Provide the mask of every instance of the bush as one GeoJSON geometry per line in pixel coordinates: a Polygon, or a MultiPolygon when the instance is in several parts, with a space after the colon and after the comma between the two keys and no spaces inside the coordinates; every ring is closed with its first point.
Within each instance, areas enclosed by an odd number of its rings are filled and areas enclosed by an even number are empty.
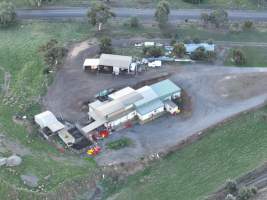
{"type": "Polygon", "coordinates": [[[14,5],[10,2],[5,2],[5,1],[0,3],[0,26],[2,27],[6,27],[11,25],[15,23],[17,19],[16,12],[15,14],[15,9],[14,5]]]}
{"type": "Polygon", "coordinates": [[[144,47],[143,50],[143,55],[146,57],[159,57],[163,55],[164,53],[162,48],[160,47],[152,46],[154,47],[144,47]]]}
{"type": "Polygon", "coordinates": [[[236,65],[244,65],[246,62],[246,58],[244,52],[240,49],[234,49],[233,52],[232,56],[233,60],[236,65]]]}
{"type": "Polygon", "coordinates": [[[242,188],[241,188],[238,194],[238,200],[248,200],[253,196],[254,196],[250,188],[244,187],[242,188]]]}
{"type": "Polygon", "coordinates": [[[253,26],[253,22],[251,21],[245,21],[242,26],[242,29],[245,31],[252,30],[253,26]]]}
{"type": "Polygon", "coordinates": [[[198,38],[194,38],[193,41],[196,45],[197,44],[201,43],[201,40],[198,38]]]}
{"type": "Polygon", "coordinates": [[[225,188],[227,192],[228,193],[232,194],[236,194],[238,191],[237,183],[235,181],[231,180],[227,180],[225,188]]]}
{"type": "Polygon", "coordinates": [[[178,43],[180,44],[176,44],[175,43],[174,48],[172,52],[172,55],[178,57],[184,57],[185,53],[186,53],[186,49],[183,43],[178,43]]]}
{"type": "Polygon", "coordinates": [[[208,39],[206,42],[211,45],[214,44],[213,39],[208,39]]]}
{"type": "Polygon", "coordinates": [[[68,51],[67,48],[60,46],[59,45],[57,40],[53,39],[49,40],[46,44],[41,46],[39,49],[39,51],[43,53],[44,57],[44,60],[49,67],[49,68],[45,69],[44,68],[44,73],[49,72],[49,69],[50,68],[55,67],[63,63],[63,59],[67,54],[68,51]]]}
{"type": "Polygon", "coordinates": [[[108,143],[107,144],[108,149],[116,150],[127,147],[131,145],[132,145],[132,141],[128,138],[124,138],[108,143]]]}
{"type": "Polygon", "coordinates": [[[135,28],[139,27],[139,21],[137,17],[132,17],[130,20],[130,24],[129,22],[130,27],[135,28]]]}
{"type": "Polygon", "coordinates": [[[112,42],[110,38],[108,37],[104,37],[100,39],[100,48],[99,46],[100,50],[100,53],[105,53],[109,54],[113,52],[112,46],[112,42]]]}
{"type": "Polygon", "coordinates": [[[188,44],[192,43],[192,41],[190,37],[186,37],[183,42],[184,44],[188,44]]]}

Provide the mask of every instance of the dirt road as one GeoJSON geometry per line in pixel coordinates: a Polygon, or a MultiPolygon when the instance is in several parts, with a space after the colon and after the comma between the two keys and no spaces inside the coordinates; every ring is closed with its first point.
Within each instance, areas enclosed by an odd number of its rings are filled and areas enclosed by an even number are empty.
{"type": "Polygon", "coordinates": [[[210,127],[232,116],[262,104],[267,100],[267,69],[257,68],[244,68],[226,67],[207,65],[169,65],[160,69],[150,70],[142,74],[134,76],[121,76],[115,77],[109,74],[98,74],[86,73],[82,71],[82,63],[85,57],[94,55],[97,50],[95,47],[84,50],[84,45],[82,51],[76,55],[70,50],[70,55],[66,61],[64,67],[58,72],[54,82],[49,89],[44,101],[44,106],[56,114],[60,115],[69,120],[80,123],[87,117],[86,110],[82,110],[82,104],[92,98],[95,93],[105,88],[133,85],[141,81],[166,73],[172,74],[170,79],[186,90],[192,100],[193,111],[191,117],[175,116],[166,115],[154,121],[144,125],[136,125],[129,129],[124,129],[113,134],[107,141],[114,140],[123,136],[131,138],[135,143],[134,147],[127,148],[116,151],[107,151],[99,155],[96,159],[100,165],[107,165],[135,161],[139,158],[163,151],[164,152],[170,149],[185,139],[210,127]]]}

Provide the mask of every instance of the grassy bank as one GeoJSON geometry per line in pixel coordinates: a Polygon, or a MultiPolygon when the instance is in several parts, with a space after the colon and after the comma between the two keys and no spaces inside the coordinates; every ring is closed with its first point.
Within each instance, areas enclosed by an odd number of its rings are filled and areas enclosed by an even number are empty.
{"type": "MultiPolygon", "coordinates": [[[[267,52],[267,48],[265,47],[245,47],[241,48],[244,53],[246,58],[246,63],[242,66],[246,66],[263,67],[267,67],[267,56],[266,58],[267,52]]],[[[225,62],[225,65],[233,66],[234,64],[232,60],[232,52],[233,50],[231,49],[228,54],[227,58],[225,62]]]]}
{"type": "Polygon", "coordinates": [[[208,131],[208,135],[201,140],[189,146],[178,152],[172,154],[160,161],[156,162],[150,167],[139,173],[129,178],[128,181],[117,194],[115,199],[150,199],[163,200],[168,199],[191,200],[201,199],[218,188],[225,182],[227,178],[235,178],[252,169],[264,163],[267,158],[267,125],[265,116],[267,112],[267,106],[257,111],[243,115],[223,125],[208,131]]]}
{"type": "MultiPolygon", "coordinates": [[[[88,176],[94,172],[95,167],[95,163],[76,158],[76,156],[69,153],[62,154],[57,151],[56,148],[37,136],[37,132],[34,128],[31,134],[26,127],[13,122],[12,117],[17,113],[26,114],[28,117],[39,112],[40,108],[38,104],[39,96],[45,92],[46,87],[51,79],[51,75],[45,75],[43,72],[45,65],[41,56],[38,52],[39,46],[44,44],[52,38],[56,39],[62,44],[82,40],[88,37],[90,33],[89,28],[83,23],[78,22],[68,23],[57,23],[39,22],[35,22],[22,24],[18,26],[3,30],[0,30],[0,63],[2,69],[11,74],[11,80],[8,94],[6,97],[0,96],[0,132],[20,150],[27,149],[27,153],[22,157],[23,161],[21,165],[11,169],[3,167],[0,171],[1,187],[0,191],[1,195],[1,199],[10,199],[10,195],[15,195],[13,199],[27,199],[27,190],[22,190],[16,191],[16,188],[26,188],[20,179],[20,175],[25,174],[35,174],[40,180],[39,184],[44,185],[44,191],[55,191],[58,185],[77,177],[81,177],[88,176]]],[[[2,81],[3,71],[1,71],[1,79],[2,81]]],[[[34,199],[39,199],[36,195],[34,199]]],[[[5,154],[10,154],[10,151],[5,154]]]]}

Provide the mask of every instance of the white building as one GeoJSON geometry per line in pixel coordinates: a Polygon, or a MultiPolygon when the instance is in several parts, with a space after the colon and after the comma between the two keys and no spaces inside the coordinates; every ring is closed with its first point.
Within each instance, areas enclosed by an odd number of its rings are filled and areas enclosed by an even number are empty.
{"type": "Polygon", "coordinates": [[[172,114],[179,112],[178,106],[170,101],[173,99],[175,99],[181,96],[181,89],[168,79],[149,86],[145,86],[136,90],[130,87],[125,88],[109,95],[109,100],[104,102],[98,100],[94,102],[89,104],[89,110],[88,114],[90,119],[94,119],[92,123],[81,129],[86,134],[92,131],[101,126],[104,126],[108,128],[113,129],[116,127],[132,120],[135,118],[139,119],[141,123],[151,120],[158,116],[166,110],[172,114]]]}

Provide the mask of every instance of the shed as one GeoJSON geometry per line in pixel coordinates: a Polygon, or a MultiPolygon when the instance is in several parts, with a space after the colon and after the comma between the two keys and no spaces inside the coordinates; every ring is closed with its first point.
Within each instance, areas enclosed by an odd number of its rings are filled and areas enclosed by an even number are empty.
{"type": "Polygon", "coordinates": [[[161,81],[150,86],[153,90],[158,96],[161,100],[164,100],[174,98],[180,97],[181,93],[181,88],[168,79],[161,81]]]}
{"type": "Polygon", "coordinates": [[[97,69],[99,65],[100,60],[98,59],[85,59],[83,66],[84,71],[86,68],[94,69],[97,69]]]}
{"type": "Polygon", "coordinates": [[[189,43],[191,44],[186,44],[184,45],[186,50],[186,52],[191,54],[192,53],[197,49],[201,47],[205,49],[205,51],[215,51],[215,46],[214,44],[202,43],[197,44],[193,43],[189,43]]]}
{"type": "Polygon", "coordinates": [[[47,128],[51,130],[53,133],[58,131],[64,128],[65,126],[60,122],[57,119],[52,112],[48,111],[46,111],[44,112],[34,116],[34,119],[37,124],[43,129],[43,128],[47,128]]]}
{"type": "Polygon", "coordinates": [[[117,55],[109,54],[101,54],[99,62],[100,67],[101,66],[106,66],[130,71],[129,70],[130,65],[132,62],[132,57],[130,56],[117,55]]]}

